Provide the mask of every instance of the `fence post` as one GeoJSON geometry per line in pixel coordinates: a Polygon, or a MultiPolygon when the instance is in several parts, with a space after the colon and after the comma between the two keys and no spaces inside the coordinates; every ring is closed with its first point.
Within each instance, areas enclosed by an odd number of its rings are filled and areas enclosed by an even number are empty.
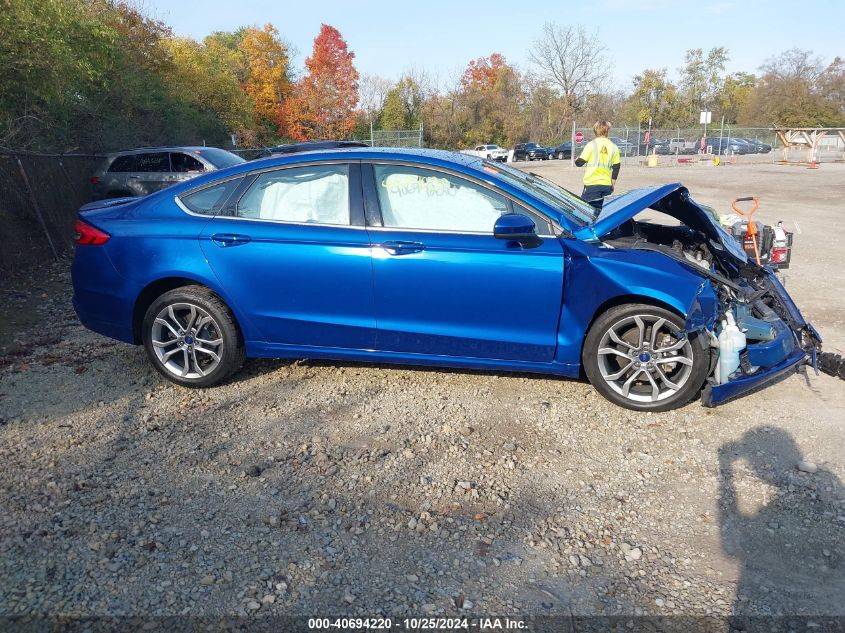
{"type": "Polygon", "coordinates": [[[32,204],[38,219],[49,245],[54,258],[57,262],[60,260],[59,255],[50,234],[43,216],[42,211],[33,190],[26,171],[22,162],[18,156],[15,157],[23,180],[32,204]]]}

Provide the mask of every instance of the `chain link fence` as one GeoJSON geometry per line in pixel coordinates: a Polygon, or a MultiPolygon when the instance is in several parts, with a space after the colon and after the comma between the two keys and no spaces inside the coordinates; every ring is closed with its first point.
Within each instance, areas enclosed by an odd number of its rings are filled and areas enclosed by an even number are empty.
{"type": "Polygon", "coordinates": [[[397,148],[408,147],[423,147],[423,127],[421,124],[419,129],[405,130],[377,130],[371,129],[371,137],[368,139],[355,139],[368,144],[372,147],[393,147],[397,148]]]}
{"type": "MultiPolygon", "coordinates": [[[[681,165],[704,161],[711,161],[716,158],[733,162],[773,163],[780,158],[776,134],[770,128],[756,128],[729,126],[705,126],[685,127],[680,126],[655,128],[641,125],[614,124],[609,136],[620,149],[623,163],[627,165],[681,165]]],[[[585,144],[594,138],[592,127],[580,127],[576,124],[572,129],[571,138],[563,141],[572,143],[576,157],[585,144]]]]}
{"type": "Polygon", "coordinates": [[[91,187],[89,179],[103,157],[92,155],[54,155],[7,153],[0,152],[0,274],[19,274],[36,264],[68,257],[73,250],[73,227],[79,208],[91,199],[91,187]]]}

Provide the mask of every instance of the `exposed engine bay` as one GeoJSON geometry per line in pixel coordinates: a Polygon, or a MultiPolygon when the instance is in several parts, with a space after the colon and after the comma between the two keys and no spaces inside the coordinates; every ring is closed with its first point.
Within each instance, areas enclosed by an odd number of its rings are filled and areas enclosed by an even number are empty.
{"type": "MultiPolygon", "coordinates": [[[[685,334],[691,337],[697,331],[702,331],[712,351],[710,372],[703,400],[707,404],[709,388],[753,377],[785,363],[799,354],[807,356],[815,366],[816,353],[821,349],[821,338],[803,318],[772,271],[757,265],[730,247],[731,236],[713,225],[697,229],[682,223],[678,225],[659,224],[645,219],[632,218],[619,225],[602,238],[602,243],[612,248],[657,251],[682,263],[707,278],[718,299],[717,314],[708,315],[703,324],[689,322],[685,334]]],[[[692,224],[702,224],[689,217],[689,208],[694,207],[701,215],[709,212],[690,201],[683,190],[679,195],[664,199],[651,208],[675,216],[681,205],[692,224]]]]}

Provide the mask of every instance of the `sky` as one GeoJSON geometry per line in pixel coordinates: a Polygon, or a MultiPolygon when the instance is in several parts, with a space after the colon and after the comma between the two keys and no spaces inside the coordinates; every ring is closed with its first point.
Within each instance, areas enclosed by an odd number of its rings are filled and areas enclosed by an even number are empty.
{"type": "Polygon", "coordinates": [[[727,72],[754,71],[768,58],[792,47],[814,50],[826,63],[837,55],[845,57],[845,44],[837,32],[845,20],[845,0],[805,0],[801,2],[777,0],[602,0],[508,0],[464,1],[425,0],[413,2],[374,0],[296,0],[208,0],[181,2],[170,0],[141,0],[140,5],[149,16],[165,21],[177,35],[201,39],[211,32],[270,22],[277,27],[283,39],[295,48],[294,65],[301,68],[322,22],[337,27],[355,55],[355,65],[361,75],[372,74],[396,80],[408,68],[421,68],[444,83],[459,75],[469,61],[498,51],[523,70],[529,67],[528,52],[545,22],[583,26],[608,49],[616,89],[630,89],[632,76],[647,68],[667,68],[674,77],[687,49],[726,46],[730,54],[727,72]]]}

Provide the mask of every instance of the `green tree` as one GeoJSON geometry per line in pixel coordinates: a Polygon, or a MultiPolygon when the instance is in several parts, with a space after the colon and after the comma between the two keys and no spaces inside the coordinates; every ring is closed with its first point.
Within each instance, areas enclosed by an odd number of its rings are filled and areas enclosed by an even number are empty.
{"type": "Polygon", "coordinates": [[[420,108],[422,101],[422,96],[419,84],[412,77],[404,76],[387,92],[379,119],[379,127],[386,130],[395,129],[417,129],[420,124],[420,108]]]}
{"type": "Polygon", "coordinates": [[[738,72],[725,77],[723,85],[715,101],[718,113],[725,116],[725,121],[729,123],[751,123],[748,119],[748,112],[754,92],[757,80],[753,74],[744,72],[738,72]]]}
{"type": "Polygon", "coordinates": [[[687,105],[687,114],[690,120],[698,121],[698,115],[700,111],[711,109],[715,103],[722,87],[722,74],[729,59],[728,50],[723,47],[714,47],[705,56],[702,48],[686,50],[684,66],[680,69],[681,77],[680,88],[687,105]]]}
{"type": "Polygon", "coordinates": [[[667,79],[667,69],[648,69],[634,77],[634,91],[623,108],[627,120],[644,124],[648,124],[650,119],[653,127],[661,127],[675,124],[679,119],[679,114],[683,112],[683,105],[674,84],[667,79]]]}

